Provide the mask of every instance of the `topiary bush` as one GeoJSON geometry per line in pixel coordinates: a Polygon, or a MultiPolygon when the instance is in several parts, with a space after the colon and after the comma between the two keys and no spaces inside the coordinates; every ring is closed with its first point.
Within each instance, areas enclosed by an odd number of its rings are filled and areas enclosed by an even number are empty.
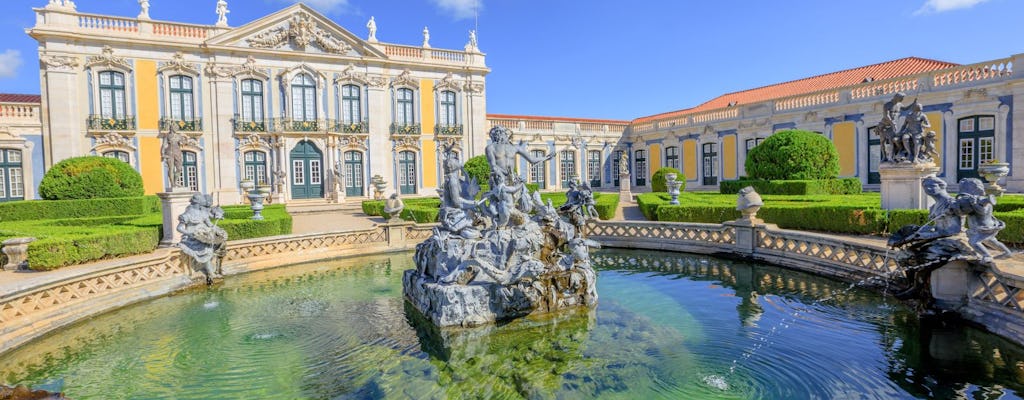
{"type": "Polygon", "coordinates": [[[464,163],[464,169],[469,179],[475,178],[478,183],[483,184],[488,184],[491,171],[485,155],[481,155],[470,158],[464,163]]]}
{"type": "Polygon", "coordinates": [[[836,178],[839,173],[839,156],[834,144],[827,138],[814,132],[798,130],[785,130],[776,133],[767,138],[764,142],[750,150],[745,163],[746,170],[750,178],[770,180],[796,180],[829,179],[836,178]]]}
{"type": "Polygon", "coordinates": [[[94,156],[85,156],[66,159],[56,164],[47,171],[39,187],[39,193],[42,198],[49,200],[59,200],[130,197],[142,196],[144,193],[141,175],[125,162],[113,158],[94,156]]]}
{"type": "Polygon", "coordinates": [[[685,178],[679,170],[669,167],[663,167],[656,171],[651,180],[653,192],[667,192],[666,180],[667,182],[666,174],[673,173],[677,175],[677,180],[681,181],[680,191],[685,190],[685,178]]]}

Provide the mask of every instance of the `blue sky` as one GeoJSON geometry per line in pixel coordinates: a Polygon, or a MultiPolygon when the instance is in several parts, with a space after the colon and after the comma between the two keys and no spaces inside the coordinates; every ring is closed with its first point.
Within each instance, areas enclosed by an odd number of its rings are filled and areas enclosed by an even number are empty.
{"type": "MultiPolygon", "coordinates": [[[[419,45],[423,26],[430,26],[432,46],[461,49],[477,20],[480,47],[488,56],[488,112],[493,113],[628,119],[694,106],[720,94],[910,56],[970,64],[1024,52],[1023,0],[866,0],[832,1],[810,0],[755,1],[729,0],[706,1],[516,0],[316,0],[305,1],[360,37],[366,37],[365,22],[374,15],[381,41],[419,45]]],[[[32,7],[43,7],[48,0],[0,0],[0,79],[0,93],[39,93],[37,44],[23,32],[35,22],[32,7]]],[[[153,19],[213,24],[216,0],[150,0],[153,19]]],[[[236,27],[294,3],[289,0],[229,0],[229,23],[236,27]]],[[[139,10],[137,0],[77,0],[78,11],[135,17],[139,10]]]]}

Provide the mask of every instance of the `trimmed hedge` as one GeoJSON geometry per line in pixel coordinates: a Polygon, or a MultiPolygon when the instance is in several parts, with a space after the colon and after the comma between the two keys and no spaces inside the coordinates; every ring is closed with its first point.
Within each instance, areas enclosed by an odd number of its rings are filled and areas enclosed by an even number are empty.
{"type": "Polygon", "coordinates": [[[49,200],[89,199],[98,198],[110,198],[142,196],[144,193],[141,175],[128,164],[117,159],[97,156],[85,156],[66,159],[56,164],[47,171],[42,180],[39,187],[39,193],[42,198],[49,200]]]}
{"type": "MultiPolygon", "coordinates": [[[[50,270],[65,266],[80,264],[105,258],[147,253],[153,251],[159,243],[160,229],[115,225],[107,225],[88,230],[77,229],[72,233],[55,234],[49,237],[45,236],[30,244],[28,252],[28,262],[31,269],[41,271],[50,270]]],[[[38,231],[31,236],[40,237],[38,231]]]]}
{"type": "MultiPolygon", "coordinates": [[[[404,200],[405,206],[400,216],[401,219],[421,223],[432,223],[438,221],[440,198],[414,198],[412,199],[404,200]]],[[[618,193],[595,193],[595,208],[599,219],[606,220],[613,219],[618,205],[619,197],[618,193]]],[[[363,214],[375,216],[383,216],[384,200],[367,200],[362,202],[363,214]]],[[[563,193],[542,193],[541,198],[545,203],[550,199],[555,207],[565,203],[567,196],[563,193]]]]}
{"type": "Polygon", "coordinates": [[[0,203],[0,221],[15,221],[49,219],[82,218],[122,215],[141,215],[160,211],[160,200],[155,196],[69,200],[52,200],[42,201],[38,200],[0,203]]]}
{"type": "Polygon", "coordinates": [[[682,184],[680,187],[680,191],[684,191],[686,182],[685,176],[677,169],[669,167],[662,167],[656,171],[651,180],[652,190],[654,192],[667,192],[666,176],[665,175],[669,173],[675,173],[678,179],[682,184]]]}
{"type": "Polygon", "coordinates": [[[720,181],[720,194],[737,194],[743,187],[753,186],[759,194],[796,195],[836,195],[857,194],[862,192],[862,185],[859,178],[842,178],[838,179],[804,180],[772,180],[747,179],[720,181]]]}
{"type": "Polygon", "coordinates": [[[771,180],[835,179],[839,173],[839,156],[834,143],[822,135],[813,132],[800,130],[784,130],[773,134],[749,151],[745,163],[746,170],[751,178],[771,180]]]}
{"type": "Polygon", "coordinates": [[[657,210],[660,206],[669,205],[671,198],[667,193],[641,193],[636,196],[638,207],[646,219],[652,221],[658,221],[657,210]]]}
{"type": "MultiPolygon", "coordinates": [[[[264,220],[260,221],[252,220],[252,209],[246,205],[223,206],[225,219],[220,220],[217,224],[227,232],[229,240],[236,240],[283,235],[292,233],[293,218],[287,213],[285,205],[279,204],[266,205],[262,213],[264,220]]],[[[159,231],[162,239],[162,214],[150,214],[123,222],[123,224],[140,227],[151,227],[159,231]]]]}
{"type": "Polygon", "coordinates": [[[464,163],[463,168],[469,179],[470,178],[475,178],[479,184],[488,184],[491,171],[490,166],[487,161],[486,156],[480,154],[479,156],[471,157],[464,163]]]}

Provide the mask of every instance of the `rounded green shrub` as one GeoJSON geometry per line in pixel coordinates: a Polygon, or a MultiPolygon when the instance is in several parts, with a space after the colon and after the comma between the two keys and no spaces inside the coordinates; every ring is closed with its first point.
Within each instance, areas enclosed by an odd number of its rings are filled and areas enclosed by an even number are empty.
{"type": "Polygon", "coordinates": [[[798,180],[829,179],[836,178],[839,173],[839,156],[834,144],[827,138],[814,132],[798,130],[785,130],[773,134],[760,144],[749,151],[745,164],[746,170],[750,177],[755,179],[778,180],[798,180]]]}
{"type": "Polygon", "coordinates": [[[491,171],[485,155],[480,155],[471,158],[466,161],[464,165],[464,169],[470,179],[475,178],[478,183],[483,184],[488,184],[491,171]]]}
{"type": "Polygon", "coordinates": [[[128,164],[115,158],[92,156],[85,156],[66,159],[56,164],[47,171],[42,180],[39,187],[39,193],[42,198],[50,200],[133,197],[142,196],[144,192],[141,175],[128,164]]]}
{"type": "Polygon", "coordinates": [[[664,167],[657,170],[651,179],[652,189],[653,192],[667,192],[666,180],[667,182],[666,174],[673,173],[677,175],[677,180],[681,181],[680,191],[685,190],[685,178],[679,170],[669,167],[664,167]]]}

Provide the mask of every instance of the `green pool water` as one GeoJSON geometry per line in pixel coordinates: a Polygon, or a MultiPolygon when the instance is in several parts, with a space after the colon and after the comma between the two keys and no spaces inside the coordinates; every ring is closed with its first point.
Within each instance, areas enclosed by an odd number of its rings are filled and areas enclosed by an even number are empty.
{"type": "Polygon", "coordinates": [[[184,292],[108,313],[36,341],[0,358],[0,382],[64,391],[72,399],[262,399],[430,398],[701,399],[967,398],[972,399],[1017,398],[1024,385],[1024,349],[971,327],[919,321],[912,310],[875,292],[849,288],[849,284],[775,267],[673,253],[603,250],[596,253],[600,301],[597,309],[520,320],[483,329],[437,331],[403,303],[400,272],[411,267],[411,253],[300,265],[230,278],[221,285],[184,292]]]}

